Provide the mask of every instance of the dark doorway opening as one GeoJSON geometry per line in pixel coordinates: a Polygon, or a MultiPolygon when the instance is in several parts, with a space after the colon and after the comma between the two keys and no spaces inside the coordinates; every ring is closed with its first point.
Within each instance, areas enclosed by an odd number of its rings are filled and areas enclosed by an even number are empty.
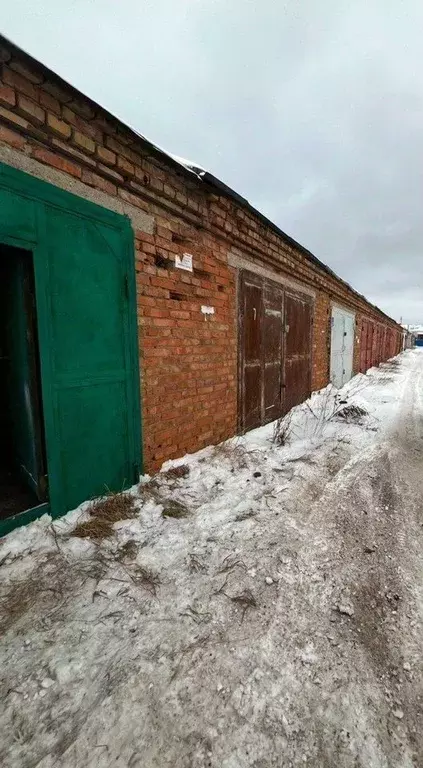
{"type": "Polygon", "coordinates": [[[0,520],[4,519],[37,506],[47,500],[47,482],[44,428],[42,409],[41,384],[32,253],[24,250],[0,244],[0,520]]]}

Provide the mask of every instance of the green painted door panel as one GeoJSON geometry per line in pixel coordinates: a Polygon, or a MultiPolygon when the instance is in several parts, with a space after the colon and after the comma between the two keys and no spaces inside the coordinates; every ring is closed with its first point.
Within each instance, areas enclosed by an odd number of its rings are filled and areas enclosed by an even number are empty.
{"type": "Polygon", "coordinates": [[[0,243],[6,237],[9,239],[14,238],[34,242],[36,238],[36,207],[33,200],[28,199],[10,191],[9,189],[0,189],[0,243]]]}
{"type": "Polygon", "coordinates": [[[127,380],[131,362],[128,344],[129,282],[128,265],[122,245],[122,233],[99,223],[49,206],[45,209],[48,234],[48,268],[51,335],[53,393],[59,434],[60,451],[61,499],[57,498],[56,505],[72,508],[88,497],[103,493],[107,487],[116,490],[135,480],[131,456],[130,423],[128,417],[131,407],[128,397],[127,380]]]}
{"type": "Polygon", "coordinates": [[[58,516],[85,500],[104,492],[106,488],[118,490],[136,481],[141,467],[139,378],[133,233],[128,219],[72,195],[0,163],[0,242],[25,248],[33,252],[46,451],[50,506],[53,516],[58,516]]]}
{"type": "Polygon", "coordinates": [[[115,491],[132,484],[137,479],[134,475],[134,469],[130,462],[128,438],[127,403],[124,381],[117,382],[96,382],[87,385],[61,386],[57,393],[57,406],[59,417],[60,461],[63,502],[66,509],[74,508],[85,499],[103,494],[107,489],[115,491]]]}

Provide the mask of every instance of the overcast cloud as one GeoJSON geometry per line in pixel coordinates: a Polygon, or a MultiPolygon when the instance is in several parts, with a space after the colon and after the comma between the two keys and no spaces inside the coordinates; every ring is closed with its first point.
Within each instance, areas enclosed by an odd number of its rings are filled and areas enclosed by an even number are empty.
{"type": "Polygon", "coordinates": [[[3,33],[99,103],[165,149],[198,162],[228,184],[387,313],[408,323],[423,322],[423,69],[422,62],[423,4],[420,0],[196,0],[37,0],[15,0],[2,6],[3,33]]]}

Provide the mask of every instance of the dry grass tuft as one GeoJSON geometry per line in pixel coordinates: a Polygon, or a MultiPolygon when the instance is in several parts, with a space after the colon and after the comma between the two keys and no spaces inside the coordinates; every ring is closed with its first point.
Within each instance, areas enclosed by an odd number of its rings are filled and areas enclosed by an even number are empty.
{"type": "Polygon", "coordinates": [[[71,535],[79,538],[90,538],[100,540],[110,537],[113,533],[113,525],[108,521],[95,518],[78,524],[72,532],[71,535]]]}
{"type": "Polygon", "coordinates": [[[42,627],[49,628],[53,622],[59,622],[63,620],[63,611],[60,606],[72,589],[80,589],[88,579],[98,581],[104,574],[107,568],[106,562],[99,558],[73,562],[68,561],[60,552],[53,552],[48,554],[32,573],[21,580],[6,584],[0,584],[0,635],[2,635],[26,614],[32,610],[34,617],[34,621],[42,627]]]}
{"type": "Polygon", "coordinates": [[[144,483],[139,483],[138,490],[139,496],[145,500],[150,500],[152,499],[158,503],[160,503],[160,487],[157,476],[144,483]]]}
{"type": "Polygon", "coordinates": [[[175,467],[172,467],[164,472],[160,473],[162,478],[169,479],[179,479],[184,478],[188,476],[190,472],[190,467],[187,465],[179,465],[175,467]]]}
{"type": "Polygon", "coordinates": [[[239,567],[247,571],[247,568],[244,562],[234,554],[228,554],[223,560],[219,569],[217,573],[221,574],[222,573],[226,573],[230,572],[239,567]]]}
{"type": "Polygon", "coordinates": [[[134,560],[138,552],[139,548],[137,544],[134,540],[130,539],[123,545],[119,549],[116,555],[116,559],[120,561],[127,560],[134,560]]]}
{"type": "Polygon", "coordinates": [[[368,411],[360,406],[354,404],[350,404],[338,410],[336,414],[336,419],[343,421],[349,424],[353,423],[360,424],[362,423],[364,417],[368,416],[368,411]]]}
{"type": "Polygon", "coordinates": [[[288,441],[291,434],[291,426],[292,412],[289,413],[275,421],[273,429],[273,433],[272,442],[279,446],[283,446],[287,444],[288,441]]]}
{"type": "Polygon", "coordinates": [[[123,493],[110,493],[109,495],[95,500],[91,502],[88,508],[90,519],[77,525],[71,535],[82,538],[91,538],[99,540],[109,537],[113,534],[113,524],[119,521],[128,519],[134,517],[135,513],[135,501],[134,497],[123,493]]]}
{"type": "Polygon", "coordinates": [[[143,566],[137,566],[135,572],[131,578],[134,583],[143,587],[154,596],[156,596],[157,588],[160,584],[160,580],[159,576],[155,572],[148,568],[143,566]]]}
{"type": "Polygon", "coordinates": [[[0,626],[3,633],[11,626],[23,616],[36,601],[38,593],[35,581],[29,579],[13,586],[9,593],[8,593],[0,599],[1,617],[0,626]]]}
{"type": "Polygon", "coordinates": [[[233,469],[246,469],[249,465],[249,453],[243,444],[234,440],[230,440],[219,444],[213,447],[212,459],[225,460],[229,461],[230,464],[233,469]]]}
{"type": "Polygon", "coordinates": [[[182,503],[172,499],[161,502],[164,506],[162,513],[162,517],[169,517],[179,519],[188,517],[190,513],[188,507],[182,503]]]}
{"type": "Polygon", "coordinates": [[[255,598],[250,589],[246,589],[238,595],[232,596],[230,598],[231,601],[237,604],[241,607],[242,613],[241,622],[243,621],[246,611],[250,608],[257,608],[257,602],[255,598]]]}
{"type": "Polygon", "coordinates": [[[199,556],[194,553],[189,553],[188,564],[189,569],[191,573],[202,572],[206,571],[207,567],[200,556],[199,556]]]}
{"type": "Polygon", "coordinates": [[[124,519],[132,517],[134,513],[134,506],[135,500],[133,496],[123,493],[115,493],[93,501],[88,508],[91,516],[114,523],[124,519]]]}

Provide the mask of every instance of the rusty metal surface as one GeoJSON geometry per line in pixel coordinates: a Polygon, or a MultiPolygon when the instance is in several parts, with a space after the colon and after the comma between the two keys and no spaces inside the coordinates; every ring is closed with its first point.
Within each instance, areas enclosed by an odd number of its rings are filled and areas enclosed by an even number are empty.
{"type": "Polygon", "coordinates": [[[264,296],[264,309],[262,342],[263,346],[263,398],[262,423],[278,418],[282,410],[283,386],[283,289],[275,284],[265,283],[263,288],[264,296]]]}
{"type": "Polygon", "coordinates": [[[277,418],[309,395],[311,378],[311,328],[312,304],[308,296],[297,294],[261,276],[243,271],[240,278],[239,293],[240,325],[239,373],[239,420],[241,430],[248,430],[277,418]]]}
{"type": "Polygon", "coordinates": [[[368,322],[366,319],[362,319],[361,325],[360,336],[360,360],[359,369],[361,373],[365,373],[367,369],[367,346],[368,326],[368,322]]]}
{"type": "Polygon", "coordinates": [[[261,286],[252,282],[246,277],[242,283],[241,293],[243,328],[243,424],[246,429],[250,429],[260,425],[262,421],[262,346],[261,342],[262,332],[263,300],[263,291],[261,286]]]}
{"type": "Polygon", "coordinates": [[[367,355],[366,370],[372,367],[373,363],[373,341],[375,333],[375,328],[374,323],[369,321],[368,324],[367,347],[367,355]]]}
{"type": "Polygon", "coordinates": [[[377,351],[379,343],[376,333],[377,327],[376,328],[373,322],[367,319],[363,319],[362,321],[360,343],[360,370],[363,374],[371,367],[376,364],[375,362],[377,355],[377,351]]]}
{"type": "Polygon", "coordinates": [[[285,353],[285,386],[284,413],[296,405],[304,401],[310,395],[311,383],[311,306],[309,302],[297,296],[286,294],[285,299],[285,330],[286,334],[285,353]]]}
{"type": "Polygon", "coordinates": [[[378,358],[379,336],[379,326],[374,323],[372,353],[372,357],[371,366],[378,366],[378,358]]]}
{"type": "Polygon", "coordinates": [[[392,357],[396,355],[400,349],[400,338],[398,333],[393,329],[363,318],[361,326],[360,343],[360,372],[365,373],[371,366],[376,366],[392,357]]]}

